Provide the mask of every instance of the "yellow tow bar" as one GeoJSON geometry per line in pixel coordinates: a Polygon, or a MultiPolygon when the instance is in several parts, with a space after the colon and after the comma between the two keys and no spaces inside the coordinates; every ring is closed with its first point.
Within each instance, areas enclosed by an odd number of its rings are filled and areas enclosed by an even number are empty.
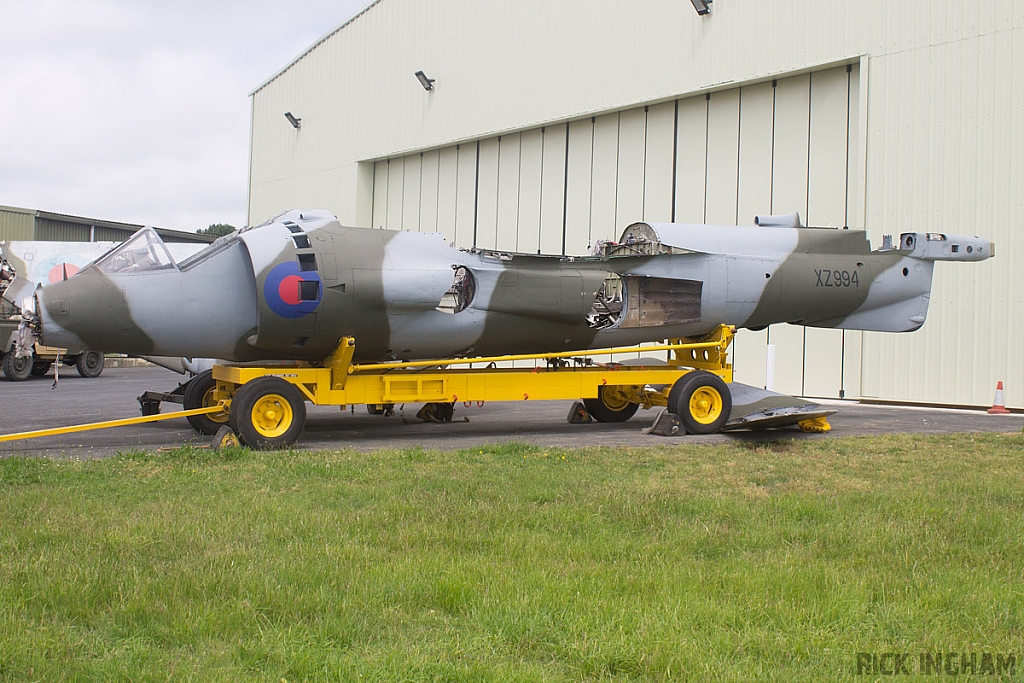
{"type": "Polygon", "coordinates": [[[138,424],[225,411],[225,407],[222,403],[214,406],[147,416],[114,420],[63,427],[2,435],[0,435],[0,442],[44,437],[138,424]]]}

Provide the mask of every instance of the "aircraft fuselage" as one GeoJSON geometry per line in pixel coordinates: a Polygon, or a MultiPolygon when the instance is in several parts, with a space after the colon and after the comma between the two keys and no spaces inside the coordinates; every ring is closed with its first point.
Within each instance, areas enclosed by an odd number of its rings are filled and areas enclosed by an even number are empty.
{"type": "Polygon", "coordinates": [[[225,237],[179,264],[173,261],[154,232],[144,230],[69,279],[40,288],[36,296],[42,338],[46,345],[103,349],[137,355],[208,357],[237,361],[323,360],[344,336],[356,337],[357,360],[420,359],[597,348],[703,334],[722,323],[754,328],[784,322],[816,326],[893,331],[912,331],[925,322],[934,260],[980,260],[991,255],[993,245],[982,239],[907,233],[897,248],[872,251],[863,231],[808,228],[699,226],[641,223],[629,227],[618,244],[604,246],[597,255],[582,257],[547,256],[452,248],[437,234],[343,227],[326,211],[292,211],[264,224],[225,237]]]}

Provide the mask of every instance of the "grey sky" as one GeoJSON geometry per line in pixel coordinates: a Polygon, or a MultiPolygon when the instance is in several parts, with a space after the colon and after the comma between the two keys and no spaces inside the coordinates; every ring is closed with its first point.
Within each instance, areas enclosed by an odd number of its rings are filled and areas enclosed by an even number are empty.
{"type": "Polygon", "coordinates": [[[368,5],[370,0],[181,0],[171,3],[146,0],[0,0],[0,204],[192,231],[220,221],[242,226],[246,215],[250,113],[249,93],[320,37],[368,5]]]}

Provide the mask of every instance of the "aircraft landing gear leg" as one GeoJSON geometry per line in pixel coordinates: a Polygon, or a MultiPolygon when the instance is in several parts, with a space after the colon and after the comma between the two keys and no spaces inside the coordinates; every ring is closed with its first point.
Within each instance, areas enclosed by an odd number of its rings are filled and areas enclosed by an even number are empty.
{"type": "Polygon", "coordinates": [[[293,444],[298,438],[303,428],[306,417],[305,401],[299,390],[285,380],[275,377],[262,377],[248,382],[240,387],[233,398],[230,413],[230,425],[243,444],[257,450],[283,449],[293,444]]]}
{"type": "Polygon", "coordinates": [[[690,434],[711,434],[719,432],[725,425],[730,416],[732,405],[731,394],[727,385],[717,375],[704,371],[693,371],[685,375],[675,382],[669,394],[668,403],[669,410],[678,415],[686,432],[690,434]]]}

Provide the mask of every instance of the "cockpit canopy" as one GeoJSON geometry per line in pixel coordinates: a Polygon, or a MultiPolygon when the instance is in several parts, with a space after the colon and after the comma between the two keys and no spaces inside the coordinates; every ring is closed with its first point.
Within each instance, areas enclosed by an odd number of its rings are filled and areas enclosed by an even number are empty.
{"type": "Polygon", "coordinates": [[[165,244],[153,228],[145,227],[137,232],[130,238],[95,261],[92,266],[104,274],[130,274],[173,269],[177,267],[165,244]]]}

